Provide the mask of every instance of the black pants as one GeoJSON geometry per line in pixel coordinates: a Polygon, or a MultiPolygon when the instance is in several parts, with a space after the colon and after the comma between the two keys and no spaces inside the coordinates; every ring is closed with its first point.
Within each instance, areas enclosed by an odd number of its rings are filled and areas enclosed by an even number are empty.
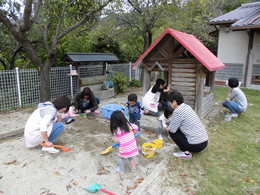
{"type": "Polygon", "coordinates": [[[180,130],[179,128],[176,133],[171,133],[169,130],[169,134],[172,139],[180,149],[181,151],[198,152],[199,152],[206,148],[208,141],[202,142],[204,143],[196,144],[189,144],[186,137],[180,130]]]}

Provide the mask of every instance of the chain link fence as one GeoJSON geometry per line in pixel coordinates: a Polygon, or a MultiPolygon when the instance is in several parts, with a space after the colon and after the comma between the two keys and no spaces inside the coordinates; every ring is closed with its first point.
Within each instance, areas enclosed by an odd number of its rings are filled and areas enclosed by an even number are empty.
{"type": "MultiPolygon", "coordinates": [[[[39,73],[34,69],[20,69],[16,68],[15,70],[0,70],[0,111],[38,104],[40,100],[40,80],[39,73]]],[[[60,95],[72,96],[77,93],[76,82],[76,78],[70,75],[71,70],[76,68],[72,66],[67,66],[65,67],[55,67],[51,68],[50,73],[50,86],[51,100],[60,95]]],[[[107,69],[113,72],[122,72],[127,77],[132,80],[140,80],[141,73],[140,69],[131,69],[131,63],[126,64],[107,64],[107,69]]],[[[80,77],[97,76],[102,75],[103,71],[103,65],[81,65],[79,68],[79,73],[80,77]]]]}

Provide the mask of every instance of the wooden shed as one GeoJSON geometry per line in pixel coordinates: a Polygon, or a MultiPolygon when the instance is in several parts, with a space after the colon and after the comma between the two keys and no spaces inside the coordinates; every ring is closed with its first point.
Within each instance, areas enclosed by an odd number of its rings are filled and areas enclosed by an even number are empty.
{"type": "Polygon", "coordinates": [[[172,89],[179,91],[184,97],[184,102],[192,107],[199,116],[201,118],[205,117],[211,109],[213,105],[214,89],[215,71],[224,68],[224,64],[194,36],[190,34],[188,34],[167,28],[140,57],[132,67],[138,66],[142,68],[143,74],[143,92],[146,93],[151,86],[151,71],[162,71],[166,81],[172,85],[172,89]]]}

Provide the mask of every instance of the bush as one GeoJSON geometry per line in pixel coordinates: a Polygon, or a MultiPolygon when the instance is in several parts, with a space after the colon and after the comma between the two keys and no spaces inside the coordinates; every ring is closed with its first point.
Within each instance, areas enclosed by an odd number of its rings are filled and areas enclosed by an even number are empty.
{"type": "Polygon", "coordinates": [[[128,77],[124,76],[124,74],[122,73],[115,73],[112,78],[112,82],[113,81],[116,93],[122,93],[124,89],[128,88],[127,87],[128,77]]]}
{"type": "Polygon", "coordinates": [[[142,82],[139,80],[131,80],[131,82],[127,85],[130,87],[142,87],[142,82]]]}

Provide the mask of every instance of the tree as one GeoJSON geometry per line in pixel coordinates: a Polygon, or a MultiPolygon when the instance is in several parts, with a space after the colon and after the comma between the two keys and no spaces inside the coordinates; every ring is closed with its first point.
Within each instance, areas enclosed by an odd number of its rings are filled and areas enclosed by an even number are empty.
{"type": "Polygon", "coordinates": [[[124,9],[125,8],[116,9],[118,22],[119,23],[121,27],[125,27],[128,29],[130,28],[132,32],[142,36],[143,40],[143,51],[144,51],[151,45],[153,36],[153,29],[157,27],[156,23],[160,17],[163,12],[164,8],[167,4],[168,0],[122,0],[121,2],[124,6],[128,8],[128,10],[124,9]]]}
{"type": "Polygon", "coordinates": [[[100,16],[102,9],[109,4],[113,0],[100,0],[99,2],[92,0],[83,1],[75,0],[59,0],[55,1],[51,0],[25,0],[23,5],[15,1],[14,2],[1,0],[0,3],[0,22],[4,24],[8,30],[23,49],[32,63],[39,72],[40,76],[40,101],[50,100],[50,79],[49,74],[50,68],[54,65],[57,49],[61,40],[67,35],[77,29],[80,28],[90,29],[100,16]],[[35,48],[31,41],[36,40],[40,43],[38,48],[35,48]],[[24,7],[23,12],[21,12],[21,7],[24,7]]]}

